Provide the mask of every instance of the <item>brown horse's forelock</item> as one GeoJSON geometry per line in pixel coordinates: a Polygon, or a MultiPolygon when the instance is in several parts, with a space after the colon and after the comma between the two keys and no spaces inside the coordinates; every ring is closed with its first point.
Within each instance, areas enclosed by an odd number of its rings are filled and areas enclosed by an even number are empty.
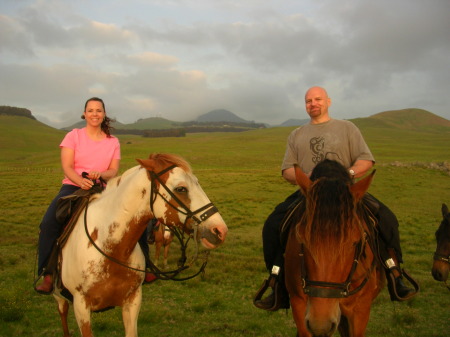
{"type": "Polygon", "coordinates": [[[179,167],[188,173],[189,173],[193,172],[190,166],[185,160],[178,156],[173,154],[161,154],[157,153],[155,154],[151,154],[148,159],[154,160],[156,164],[162,168],[163,168],[167,167],[171,165],[175,165],[179,167]]]}
{"type": "Polygon", "coordinates": [[[300,241],[306,244],[311,255],[315,260],[322,253],[328,253],[327,255],[338,257],[348,240],[350,231],[356,223],[357,218],[355,208],[354,200],[348,185],[341,180],[325,178],[320,178],[312,184],[306,196],[306,209],[300,221],[298,232],[300,236],[300,241]],[[335,254],[329,254],[330,251],[335,254]]]}

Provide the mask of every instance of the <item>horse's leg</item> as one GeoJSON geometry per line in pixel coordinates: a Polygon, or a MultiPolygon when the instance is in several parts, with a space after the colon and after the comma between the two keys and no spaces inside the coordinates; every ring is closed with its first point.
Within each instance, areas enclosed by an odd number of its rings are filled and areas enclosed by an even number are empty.
{"type": "Polygon", "coordinates": [[[306,324],[305,326],[306,304],[306,299],[303,299],[297,296],[291,296],[290,301],[292,309],[292,313],[295,323],[297,327],[297,336],[300,337],[311,337],[311,335],[307,329],[306,324]]]}
{"type": "Polygon", "coordinates": [[[365,335],[367,325],[369,320],[370,312],[370,305],[362,308],[361,307],[356,309],[352,316],[348,316],[348,335],[343,336],[360,337],[364,337],[365,335]]]}
{"type": "Polygon", "coordinates": [[[168,255],[170,244],[170,243],[166,245],[165,244],[164,251],[164,268],[166,268],[168,263],[168,255]]]}
{"type": "Polygon", "coordinates": [[[91,316],[90,318],[91,313],[90,309],[88,309],[84,299],[81,298],[81,295],[76,296],[74,295],[73,307],[76,319],[81,333],[82,337],[93,337],[91,326],[91,316]]]}
{"type": "Polygon", "coordinates": [[[350,337],[349,323],[347,317],[343,315],[341,315],[340,322],[338,326],[338,330],[340,335],[340,337],[350,337]]]}
{"type": "Polygon", "coordinates": [[[132,296],[131,295],[132,300],[124,304],[122,308],[122,315],[125,331],[125,337],[137,337],[138,335],[137,325],[138,317],[141,305],[142,297],[142,289],[140,286],[132,296]]]}
{"type": "Polygon", "coordinates": [[[58,310],[61,320],[63,331],[63,336],[66,337],[70,337],[70,333],[69,333],[67,317],[68,317],[69,304],[68,301],[58,296],[54,296],[58,304],[58,310]]]}
{"type": "Polygon", "coordinates": [[[158,266],[159,259],[160,255],[161,245],[162,247],[162,242],[158,241],[155,241],[155,266],[158,266]]]}

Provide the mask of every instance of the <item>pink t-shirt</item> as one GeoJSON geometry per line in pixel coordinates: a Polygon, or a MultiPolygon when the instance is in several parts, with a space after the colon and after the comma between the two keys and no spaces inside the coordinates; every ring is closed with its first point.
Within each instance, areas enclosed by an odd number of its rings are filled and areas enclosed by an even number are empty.
{"type": "MultiPolygon", "coordinates": [[[[100,141],[95,141],[89,138],[84,127],[81,129],[74,129],[68,133],[66,135],[60,145],[60,148],[66,147],[74,150],[74,168],[77,173],[81,175],[82,172],[97,171],[102,172],[108,169],[113,159],[121,159],[119,140],[115,136],[107,137],[100,141]]],[[[62,181],[63,184],[69,184],[78,186],[66,177],[62,181]]]]}

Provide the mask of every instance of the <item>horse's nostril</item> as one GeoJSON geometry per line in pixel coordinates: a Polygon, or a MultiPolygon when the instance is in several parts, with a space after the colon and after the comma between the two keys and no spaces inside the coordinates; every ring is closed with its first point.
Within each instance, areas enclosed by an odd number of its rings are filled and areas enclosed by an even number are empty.
{"type": "Polygon", "coordinates": [[[219,237],[221,237],[221,233],[218,228],[214,228],[213,230],[215,234],[219,237]]]}

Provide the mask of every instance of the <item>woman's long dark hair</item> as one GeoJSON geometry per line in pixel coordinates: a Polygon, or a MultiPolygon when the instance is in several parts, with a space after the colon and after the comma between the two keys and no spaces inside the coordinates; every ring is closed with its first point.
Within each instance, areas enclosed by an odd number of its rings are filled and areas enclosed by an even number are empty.
{"type": "MultiPolygon", "coordinates": [[[[114,128],[110,125],[110,123],[116,121],[114,120],[109,118],[106,114],[106,110],[104,102],[101,98],[95,97],[91,97],[93,98],[88,99],[85,104],[84,111],[86,111],[87,104],[91,101],[96,101],[101,103],[105,112],[105,117],[101,125],[101,129],[107,136],[109,139],[111,136],[111,132],[114,128]]],[[[84,114],[80,117],[85,120],[85,118],[84,114]]]]}

